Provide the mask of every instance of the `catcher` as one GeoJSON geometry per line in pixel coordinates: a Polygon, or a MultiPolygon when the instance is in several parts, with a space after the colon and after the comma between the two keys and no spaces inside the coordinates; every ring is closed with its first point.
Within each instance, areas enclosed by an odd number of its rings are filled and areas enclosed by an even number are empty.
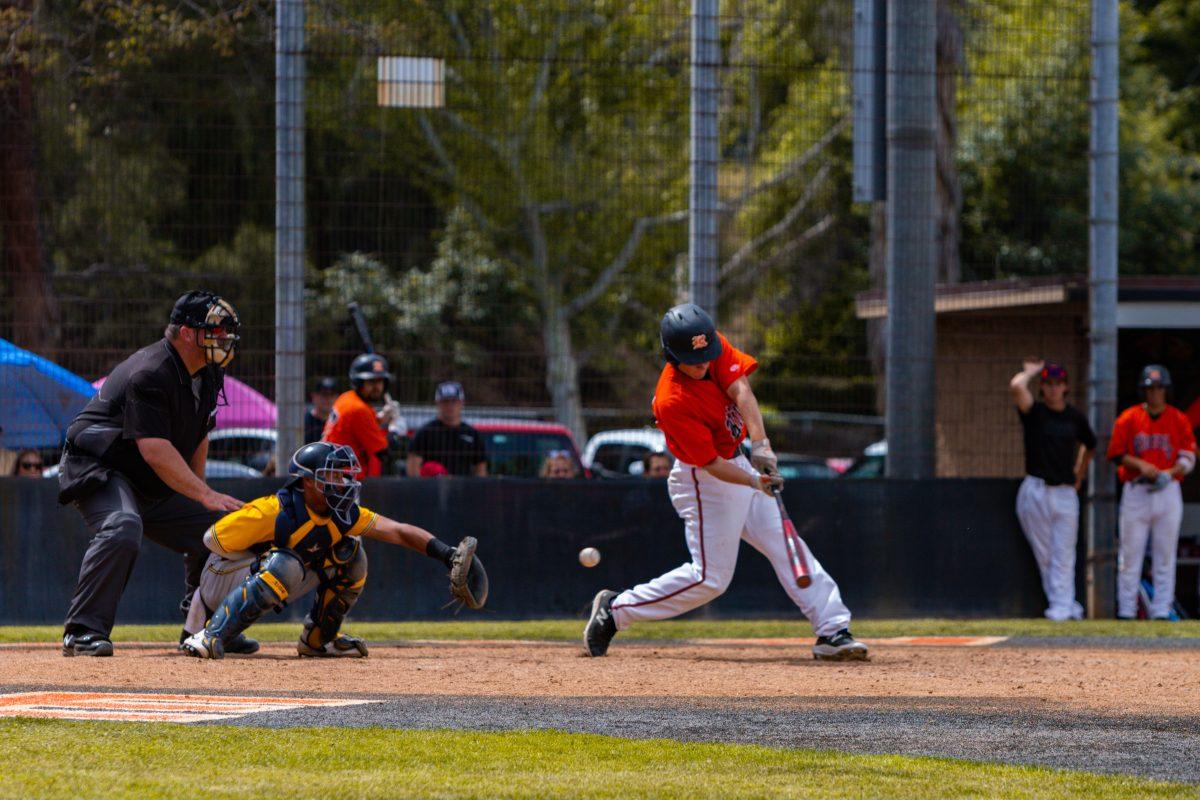
{"type": "Polygon", "coordinates": [[[361,467],[350,447],[320,441],[302,446],[292,458],[289,473],[294,476],[277,494],[259,498],[220,519],[205,533],[204,541],[211,551],[198,594],[207,602],[216,593],[213,614],[205,627],[185,639],[180,648],[195,657],[221,659],[225,648],[267,611],[316,589],[315,599],[298,644],[299,656],[334,657],[367,657],[365,641],[339,632],[342,622],[364,589],[367,573],[367,559],[360,538],[364,536],[419,551],[445,564],[450,571],[451,592],[463,605],[476,610],[484,605],[488,591],[487,575],[475,554],[476,540],[467,536],[454,549],[419,527],[397,522],[358,505],[361,484],[355,477],[361,467]]]}

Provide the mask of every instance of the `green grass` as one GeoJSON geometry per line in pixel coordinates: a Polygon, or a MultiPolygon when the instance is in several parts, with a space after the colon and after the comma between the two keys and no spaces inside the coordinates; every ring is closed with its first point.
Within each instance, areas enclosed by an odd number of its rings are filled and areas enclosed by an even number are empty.
{"type": "Polygon", "coordinates": [[[1080,797],[1093,799],[1195,797],[1197,787],[1126,777],[944,759],[854,755],[740,745],[692,744],[661,740],[632,740],[548,731],[497,733],[311,728],[266,729],[225,726],[195,727],[122,723],[76,723],[36,720],[0,720],[0,750],[7,757],[0,773],[0,797],[211,798],[280,797],[297,798],[490,797],[663,798],[775,797],[870,798],[991,797],[1018,798],[1080,797]]]}
{"type": "MultiPolygon", "coordinates": [[[[1166,622],[1101,620],[1057,623],[1042,619],[985,619],[963,620],[935,619],[865,620],[853,622],[854,635],[867,638],[924,635],[1102,636],[1200,638],[1200,621],[1166,622]]],[[[574,641],[580,637],[583,620],[486,621],[458,620],[441,622],[348,622],[345,630],[374,641],[426,639],[468,640],[479,639],[519,639],[553,641],[574,641]]],[[[622,640],[664,640],[698,638],[749,638],[811,636],[811,629],[802,618],[787,620],[682,620],[642,624],[620,634],[622,640]]],[[[112,638],[125,641],[176,641],[180,628],[176,625],[132,625],[116,627],[112,638]]],[[[0,628],[0,642],[53,642],[61,637],[60,626],[14,626],[0,628]]],[[[298,636],[300,624],[296,623],[265,623],[252,627],[252,636],[264,641],[290,641],[298,636]]]]}

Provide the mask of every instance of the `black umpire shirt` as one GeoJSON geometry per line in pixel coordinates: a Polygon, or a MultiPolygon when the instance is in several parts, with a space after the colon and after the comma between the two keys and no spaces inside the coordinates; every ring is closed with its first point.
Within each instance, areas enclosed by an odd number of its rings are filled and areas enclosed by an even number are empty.
{"type": "Polygon", "coordinates": [[[1075,485],[1074,469],[1077,455],[1077,447],[1080,443],[1088,449],[1095,449],[1097,440],[1084,414],[1069,404],[1061,411],[1053,411],[1039,400],[1025,413],[1018,412],[1023,427],[1025,456],[1025,471],[1029,475],[1043,479],[1049,485],[1075,485]]]}
{"type": "Polygon", "coordinates": [[[418,455],[425,461],[435,461],[441,463],[451,475],[465,476],[473,474],[473,469],[478,463],[486,462],[487,456],[482,437],[476,429],[465,423],[461,423],[456,427],[449,427],[439,419],[435,418],[420,428],[414,436],[409,452],[418,455]]]}
{"type": "Polygon", "coordinates": [[[117,366],[68,428],[67,439],[71,454],[95,458],[104,466],[125,476],[136,491],[151,500],[166,498],[172,492],[142,457],[135,440],[141,438],[160,438],[168,440],[187,463],[214,425],[220,381],[219,369],[208,365],[191,377],[180,355],[167,340],[163,339],[138,351],[117,366]]]}

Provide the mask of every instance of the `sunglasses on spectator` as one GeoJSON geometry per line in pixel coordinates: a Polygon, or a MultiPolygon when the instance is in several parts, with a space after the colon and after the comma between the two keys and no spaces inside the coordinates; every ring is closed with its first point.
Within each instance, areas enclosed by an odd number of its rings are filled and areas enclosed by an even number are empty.
{"type": "Polygon", "coordinates": [[[18,465],[23,469],[42,469],[44,465],[39,461],[23,461],[18,465]]]}

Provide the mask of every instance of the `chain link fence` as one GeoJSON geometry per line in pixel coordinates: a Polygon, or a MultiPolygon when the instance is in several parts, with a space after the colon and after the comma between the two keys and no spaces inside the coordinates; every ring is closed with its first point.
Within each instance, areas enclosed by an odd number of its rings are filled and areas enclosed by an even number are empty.
{"type": "MultiPolygon", "coordinates": [[[[335,2],[306,3],[305,257],[306,371],[310,385],[327,375],[344,391],[349,362],[363,348],[345,310],[356,301],[395,377],[390,388],[411,427],[433,416],[434,386],[452,379],[465,386],[468,414],[561,424],[579,449],[597,431],[652,425],[649,401],[660,368],[657,320],[687,293],[689,2],[335,2]]],[[[269,405],[275,390],[275,95],[272,3],[234,0],[166,7],[136,0],[55,4],[10,0],[0,3],[4,44],[0,89],[1,335],[91,383],[127,354],[159,337],[174,298],[190,287],[208,287],[234,302],[244,321],[242,349],[229,374],[269,405]]],[[[733,342],[761,359],[755,384],[776,449],[846,466],[882,436],[882,209],[852,200],[854,4],[840,0],[745,0],[720,4],[720,325],[733,342]]],[[[938,407],[939,472],[954,475],[1020,475],[1020,435],[1005,387],[1027,352],[1067,362],[1081,399],[1087,338],[1073,321],[1079,298],[1052,287],[1086,271],[1088,14],[1085,3],[1047,0],[937,1],[937,214],[939,282],[938,407]],[[1010,279],[1044,281],[1020,299],[1012,291],[989,306],[971,286],[1010,279]],[[960,290],[979,301],[965,308],[942,302],[960,290]]],[[[249,434],[222,454],[262,469],[266,434],[249,434]]],[[[3,423],[6,448],[36,447],[50,458],[59,441],[15,436],[23,416],[3,423]]],[[[528,472],[561,441],[544,441],[513,470],[528,472]]],[[[272,428],[248,411],[233,428],[272,428]]]]}

